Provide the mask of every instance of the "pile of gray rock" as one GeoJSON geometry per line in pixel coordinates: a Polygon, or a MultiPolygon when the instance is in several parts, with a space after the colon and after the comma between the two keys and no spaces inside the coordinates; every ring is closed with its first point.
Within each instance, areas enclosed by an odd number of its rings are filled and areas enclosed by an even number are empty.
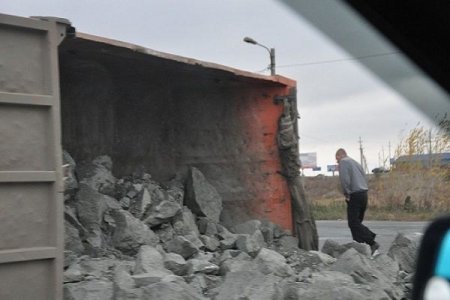
{"type": "Polygon", "coordinates": [[[305,251],[297,247],[298,242],[290,233],[267,221],[253,220],[227,228],[221,224],[219,219],[222,209],[222,201],[219,194],[198,169],[191,168],[187,177],[182,179],[178,177],[163,185],[153,180],[149,174],[141,173],[118,179],[112,175],[112,160],[106,156],[97,157],[92,163],[77,166],[69,154],[64,153],[64,161],[72,166],[66,181],[65,204],[65,248],[64,299],[70,300],[155,299],[179,300],[204,299],[228,300],[239,299],[278,300],[287,299],[405,299],[410,291],[418,242],[418,237],[398,235],[388,252],[372,259],[369,247],[355,242],[341,245],[331,240],[326,241],[321,251],[305,251]]]}

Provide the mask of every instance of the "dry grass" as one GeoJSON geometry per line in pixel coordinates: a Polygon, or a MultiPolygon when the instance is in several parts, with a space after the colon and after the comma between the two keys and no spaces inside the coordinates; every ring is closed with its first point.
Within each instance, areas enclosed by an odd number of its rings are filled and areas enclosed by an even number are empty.
{"type": "MultiPolygon", "coordinates": [[[[399,220],[410,221],[429,220],[441,214],[450,213],[450,189],[449,170],[439,169],[415,169],[413,170],[397,170],[378,176],[371,175],[369,179],[369,208],[366,214],[366,219],[377,220],[399,220]]],[[[343,197],[339,191],[339,177],[307,177],[304,181],[306,191],[312,203],[315,219],[346,219],[346,206],[343,197]]]]}

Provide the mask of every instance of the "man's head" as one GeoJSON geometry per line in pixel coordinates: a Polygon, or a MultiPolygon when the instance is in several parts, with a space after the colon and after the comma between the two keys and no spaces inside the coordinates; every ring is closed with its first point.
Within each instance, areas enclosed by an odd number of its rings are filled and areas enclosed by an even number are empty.
{"type": "Polygon", "coordinates": [[[336,155],[335,156],[338,163],[339,163],[341,159],[346,157],[347,155],[346,151],[342,148],[341,148],[336,151],[336,155]]]}

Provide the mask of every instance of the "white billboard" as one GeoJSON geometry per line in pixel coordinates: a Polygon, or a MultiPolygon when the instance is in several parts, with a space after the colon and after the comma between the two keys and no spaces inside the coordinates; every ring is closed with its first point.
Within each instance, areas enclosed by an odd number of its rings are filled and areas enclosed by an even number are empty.
{"type": "Polygon", "coordinates": [[[303,169],[312,168],[316,168],[317,166],[317,154],[316,152],[313,152],[309,153],[300,153],[300,159],[302,166],[303,169]]]}

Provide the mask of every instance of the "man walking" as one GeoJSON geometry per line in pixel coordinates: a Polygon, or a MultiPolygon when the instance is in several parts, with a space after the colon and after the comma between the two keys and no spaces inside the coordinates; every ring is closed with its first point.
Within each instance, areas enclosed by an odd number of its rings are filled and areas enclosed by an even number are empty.
{"type": "Polygon", "coordinates": [[[342,189],[347,205],[347,211],[348,225],[351,231],[352,236],[354,240],[360,243],[366,243],[371,247],[372,256],[379,247],[379,245],[375,240],[376,234],[362,224],[368,201],[368,186],[364,170],[360,164],[353,159],[349,157],[344,149],[341,148],[336,151],[336,157],[339,167],[339,177],[342,189]]]}

